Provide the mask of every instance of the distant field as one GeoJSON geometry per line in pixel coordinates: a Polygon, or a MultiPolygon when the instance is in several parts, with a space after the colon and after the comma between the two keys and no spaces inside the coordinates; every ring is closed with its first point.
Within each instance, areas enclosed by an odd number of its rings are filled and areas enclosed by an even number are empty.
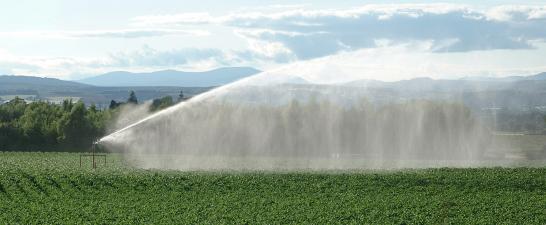
{"type": "Polygon", "coordinates": [[[546,135],[526,135],[515,133],[501,133],[493,136],[492,143],[492,148],[489,152],[493,152],[496,154],[504,154],[504,157],[509,158],[522,158],[534,160],[541,160],[546,159],[546,135]]]}
{"type": "Polygon", "coordinates": [[[37,95],[0,95],[0,99],[3,101],[1,103],[7,101],[9,101],[17,97],[28,100],[34,100],[36,96],[37,95]]]}
{"type": "Polygon", "coordinates": [[[73,224],[77,223],[104,224],[116,223],[133,224],[138,223],[159,224],[164,223],[187,224],[322,224],[341,223],[400,224],[404,223],[449,224],[546,224],[546,168],[429,169],[388,172],[370,171],[334,172],[190,172],[139,170],[124,165],[119,155],[108,155],[108,165],[92,170],[88,161],[80,169],[78,153],[0,153],[0,224],[73,224]]]}

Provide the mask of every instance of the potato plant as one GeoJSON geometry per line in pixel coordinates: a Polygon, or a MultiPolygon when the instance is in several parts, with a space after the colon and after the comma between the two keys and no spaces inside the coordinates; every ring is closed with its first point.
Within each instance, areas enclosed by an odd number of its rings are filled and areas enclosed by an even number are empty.
{"type": "Polygon", "coordinates": [[[472,224],[546,224],[546,168],[474,168],[460,169],[450,168],[391,171],[360,171],[238,172],[231,171],[197,172],[165,171],[136,169],[125,165],[120,155],[108,155],[108,164],[92,170],[88,161],[80,169],[78,153],[0,153],[0,224],[212,224],[472,224]]]}

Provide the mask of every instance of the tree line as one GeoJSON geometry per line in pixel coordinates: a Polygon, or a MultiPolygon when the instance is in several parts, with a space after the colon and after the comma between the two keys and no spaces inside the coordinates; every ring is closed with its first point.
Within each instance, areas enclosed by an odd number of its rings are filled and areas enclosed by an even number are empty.
{"type": "MultiPolygon", "coordinates": [[[[125,104],[138,104],[138,100],[135,93],[131,91],[127,102],[120,102],[112,101],[108,109],[101,109],[92,104],[87,106],[82,101],[74,102],[71,100],[64,100],[61,105],[43,101],[28,103],[23,99],[17,97],[4,104],[0,105],[0,151],[85,151],[90,148],[93,142],[106,134],[108,125],[117,117],[120,112],[119,108],[125,104]]],[[[170,96],[154,99],[150,107],[150,111],[156,111],[174,105],[177,101],[186,100],[182,92],[176,101],[170,96]]]]}
{"type": "Polygon", "coordinates": [[[535,109],[524,111],[519,111],[507,109],[501,109],[494,113],[493,113],[490,119],[494,125],[494,129],[498,131],[507,132],[517,132],[532,133],[537,134],[539,133],[546,134],[546,112],[535,109]]]}

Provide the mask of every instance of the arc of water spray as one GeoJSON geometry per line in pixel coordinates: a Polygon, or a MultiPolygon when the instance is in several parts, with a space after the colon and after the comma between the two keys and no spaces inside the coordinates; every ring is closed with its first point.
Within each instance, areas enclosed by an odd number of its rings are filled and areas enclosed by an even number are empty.
{"type": "Polygon", "coordinates": [[[125,127],[115,131],[109,135],[105,136],[97,142],[100,143],[107,139],[145,122],[158,116],[170,113],[193,103],[205,100],[208,98],[214,97],[217,93],[225,91],[238,86],[245,83],[249,82],[258,77],[266,76],[270,76],[277,73],[277,72],[304,65],[311,62],[328,62],[331,56],[327,56],[311,60],[291,63],[287,65],[282,66],[259,73],[236,81],[213,89],[195,96],[189,100],[184,102],[179,103],[176,105],[165,109],[150,115],[140,120],[125,127]]]}
{"type": "MultiPolygon", "coordinates": [[[[215,94],[225,91],[250,81],[258,77],[266,75],[269,72],[262,72],[255,75],[249,77],[243,78],[234,82],[221,86],[200,94],[193,97],[189,100],[184,102],[179,103],[172,107],[167,108],[155,113],[150,115],[127,126],[117,130],[113,132],[108,135],[103,137],[96,142],[97,145],[112,137],[147,121],[159,116],[171,113],[187,106],[195,102],[199,102],[215,96],[215,94]]],[[[281,68],[270,70],[269,73],[284,69],[283,68],[285,67],[281,67],[281,68]]]]}

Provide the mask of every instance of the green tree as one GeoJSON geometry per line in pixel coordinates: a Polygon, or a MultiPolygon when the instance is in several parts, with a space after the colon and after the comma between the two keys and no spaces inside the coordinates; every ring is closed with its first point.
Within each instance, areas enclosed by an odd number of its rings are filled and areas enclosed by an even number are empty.
{"type": "Polygon", "coordinates": [[[5,104],[0,105],[0,151],[12,151],[37,150],[42,151],[53,150],[57,151],[65,149],[82,150],[90,145],[95,138],[102,136],[105,132],[105,128],[113,116],[114,110],[100,110],[95,105],[91,105],[88,109],[81,101],[75,104],[69,100],[64,100],[61,105],[45,102],[35,102],[28,104],[22,99],[16,98],[5,104]]]}
{"type": "Polygon", "coordinates": [[[177,101],[180,102],[186,100],[185,96],[184,95],[183,90],[181,90],[178,97],[177,101]]]}
{"type": "Polygon", "coordinates": [[[7,103],[0,106],[0,121],[11,122],[17,119],[23,115],[25,111],[26,106],[27,106],[26,102],[22,99],[18,97],[15,97],[15,98],[11,100],[7,103]]]}
{"type": "Polygon", "coordinates": [[[72,149],[79,149],[88,148],[92,143],[94,138],[93,135],[93,128],[91,124],[86,116],[86,109],[84,104],[80,101],[74,105],[69,113],[65,113],[60,120],[57,127],[57,131],[60,136],[58,137],[60,144],[67,148],[72,149]]]}
{"type": "Polygon", "coordinates": [[[150,108],[151,111],[155,111],[163,109],[171,106],[174,105],[174,102],[172,97],[170,96],[165,96],[165,97],[158,99],[154,99],[150,108]]]}
{"type": "Polygon", "coordinates": [[[23,115],[27,106],[26,102],[22,98],[16,97],[7,103],[0,105],[0,146],[1,150],[21,150],[17,148],[24,142],[22,139],[22,134],[21,130],[17,126],[17,122],[19,118],[23,115]]]}
{"type": "Polygon", "coordinates": [[[111,110],[115,109],[121,105],[122,104],[115,101],[116,100],[111,100],[109,107],[110,111],[111,110]]]}
{"type": "Polygon", "coordinates": [[[17,149],[20,145],[22,141],[21,139],[21,135],[19,130],[11,124],[6,122],[0,122],[0,149],[3,151],[15,150],[19,150],[21,149],[17,149]]]}
{"type": "Polygon", "coordinates": [[[62,115],[61,109],[55,105],[42,102],[35,102],[30,104],[26,107],[25,112],[18,120],[17,124],[21,131],[26,144],[33,148],[37,147],[46,148],[53,148],[57,143],[57,124],[59,119],[62,115]]]}
{"type": "Polygon", "coordinates": [[[136,104],[138,104],[138,100],[134,91],[131,90],[129,96],[128,101],[127,99],[127,103],[136,104]]]}
{"type": "Polygon", "coordinates": [[[108,122],[112,118],[111,114],[109,110],[98,110],[94,104],[92,105],[91,105],[87,111],[86,118],[89,122],[91,125],[90,134],[92,139],[95,139],[103,135],[106,131],[106,126],[108,122]]]}
{"type": "Polygon", "coordinates": [[[68,112],[70,112],[73,106],[73,104],[72,99],[64,99],[62,103],[62,107],[63,111],[68,112]]]}

